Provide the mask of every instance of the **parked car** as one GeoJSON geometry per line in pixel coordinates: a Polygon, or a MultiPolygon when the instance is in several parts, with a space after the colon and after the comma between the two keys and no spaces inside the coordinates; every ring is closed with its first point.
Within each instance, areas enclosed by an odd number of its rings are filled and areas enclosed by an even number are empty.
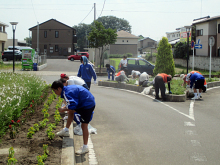
{"type": "MultiPolygon", "coordinates": [[[[3,52],[2,55],[2,60],[5,61],[13,60],[13,50],[7,50],[3,52]]],[[[15,55],[14,53],[15,57],[15,61],[21,61],[22,57],[22,52],[19,50],[15,50],[15,55]]]]}
{"type": "Polygon", "coordinates": [[[72,55],[68,56],[68,60],[74,61],[75,60],[81,60],[79,59],[83,56],[87,56],[85,57],[89,58],[89,53],[87,52],[79,52],[75,55],[72,55]]]}
{"type": "Polygon", "coordinates": [[[139,71],[140,73],[147,72],[147,74],[152,75],[153,75],[153,72],[155,65],[152,64],[146,60],[141,58],[127,58],[127,76],[130,75],[131,75],[132,70],[139,71]]]}

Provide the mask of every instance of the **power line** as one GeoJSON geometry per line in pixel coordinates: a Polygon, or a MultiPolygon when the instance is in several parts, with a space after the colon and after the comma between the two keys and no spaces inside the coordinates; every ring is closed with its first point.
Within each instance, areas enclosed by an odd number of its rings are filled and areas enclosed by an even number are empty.
{"type": "Polygon", "coordinates": [[[100,15],[98,16],[100,17],[104,8],[105,2],[107,0],[104,0],[104,2],[102,10],[100,15]]]}
{"type": "Polygon", "coordinates": [[[31,1],[34,12],[35,17],[37,22],[38,22],[35,12],[35,11],[32,0],[31,1]]]}
{"type": "Polygon", "coordinates": [[[79,24],[83,22],[91,12],[92,11],[94,7],[93,6],[91,10],[87,15],[79,24]]]}

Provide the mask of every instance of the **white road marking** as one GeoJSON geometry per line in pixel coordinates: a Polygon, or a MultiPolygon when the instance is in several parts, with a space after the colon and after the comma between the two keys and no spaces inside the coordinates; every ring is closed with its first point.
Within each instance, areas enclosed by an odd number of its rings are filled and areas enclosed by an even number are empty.
{"type": "Polygon", "coordinates": [[[95,151],[94,153],[93,144],[90,136],[89,134],[88,145],[89,151],[88,155],[89,159],[89,165],[98,165],[98,162],[96,158],[95,151]]]}
{"type": "Polygon", "coordinates": [[[208,88],[207,91],[212,89],[219,88],[220,88],[220,86],[218,86],[216,87],[208,88]]]}
{"type": "Polygon", "coordinates": [[[197,131],[187,130],[186,129],[185,134],[193,136],[193,135],[197,135],[197,132],[195,132],[197,131]]]}
{"type": "Polygon", "coordinates": [[[195,123],[191,122],[184,122],[184,126],[195,126],[195,123]]]}
{"type": "Polygon", "coordinates": [[[197,146],[201,147],[201,143],[197,140],[191,140],[191,142],[193,146],[197,146]]]}
{"type": "Polygon", "coordinates": [[[205,157],[203,154],[202,154],[194,152],[191,157],[192,160],[197,161],[201,161],[199,162],[203,161],[207,161],[206,155],[205,157]]]}

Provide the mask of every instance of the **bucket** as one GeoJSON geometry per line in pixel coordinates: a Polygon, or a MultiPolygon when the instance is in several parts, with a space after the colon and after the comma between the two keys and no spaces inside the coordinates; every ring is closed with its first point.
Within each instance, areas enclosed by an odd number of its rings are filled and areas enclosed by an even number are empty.
{"type": "Polygon", "coordinates": [[[33,70],[36,71],[37,71],[37,63],[33,63],[33,70]]]}

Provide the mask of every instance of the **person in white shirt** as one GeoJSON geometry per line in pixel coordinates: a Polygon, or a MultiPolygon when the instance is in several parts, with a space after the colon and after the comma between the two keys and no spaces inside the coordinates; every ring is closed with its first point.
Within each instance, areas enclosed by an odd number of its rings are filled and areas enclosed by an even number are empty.
{"type": "Polygon", "coordinates": [[[131,75],[133,80],[134,79],[139,78],[139,76],[142,74],[138,71],[132,70],[131,75]]]}
{"type": "Polygon", "coordinates": [[[146,87],[148,86],[149,76],[146,72],[144,72],[140,75],[139,80],[139,86],[146,87]]]}
{"type": "MultiPolygon", "coordinates": [[[[119,64],[120,68],[120,70],[122,70],[126,73],[127,73],[127,56],[123,56],[123,60],[122,58],[119,64]]],[[[128,74],[126,74],[126,75],[127,75],[128,74]]]]}
{"type": "Polygon", "coordinates": [[[65,86],[70,85],[79,85],[84,87],[89,90],[88,86],[87,85],[83,79],[79,77],[75,76],[67,76],[67,75],[63,73],[61,75],[60,74],[61,80],[65,86]],[[64,79],[65,80],[67,81],[65,83],[64,79]],[[64,80],[62,80],[63,78],[64,80]]]}

